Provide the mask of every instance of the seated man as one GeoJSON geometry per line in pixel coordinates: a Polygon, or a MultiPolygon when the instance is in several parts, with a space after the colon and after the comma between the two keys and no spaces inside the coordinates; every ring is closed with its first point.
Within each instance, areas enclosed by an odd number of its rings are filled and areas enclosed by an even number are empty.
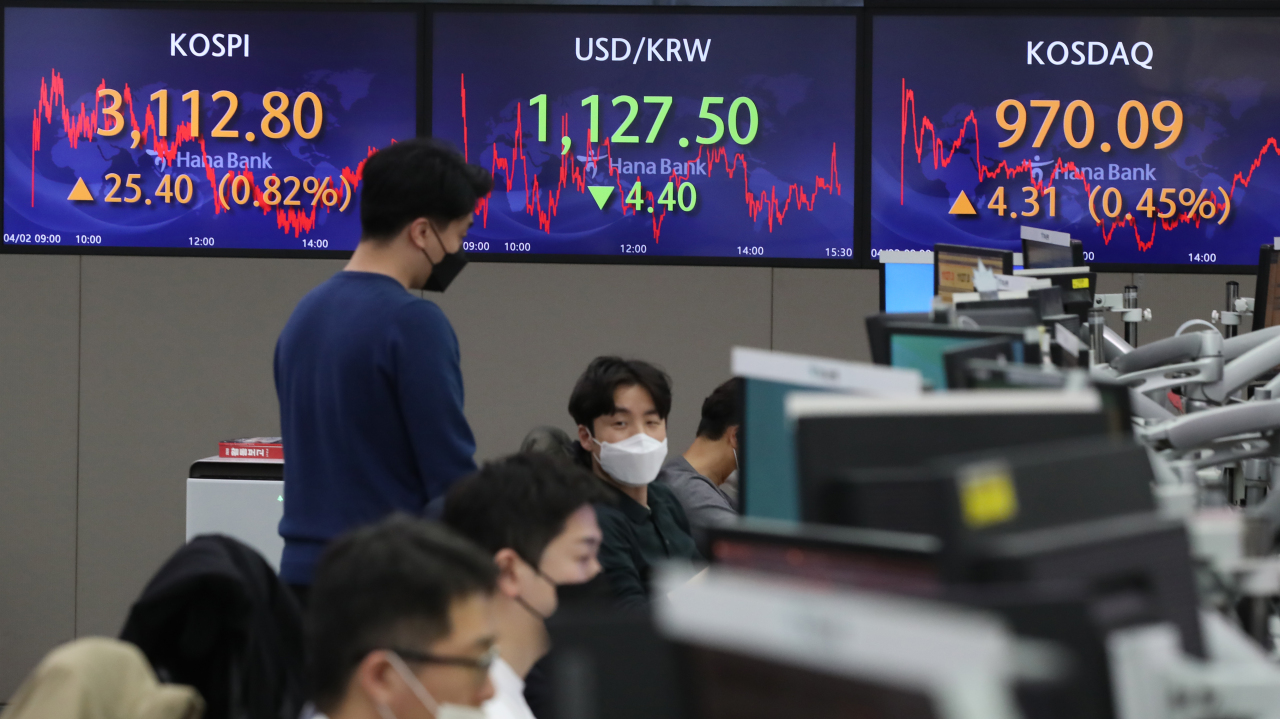
{"type": "Polygon", "coordinates": [[[568,410],[576,423],[581,459],[616,497],[616,505],[597,504],[596,511],[603,537],[599,555],[604,574],[621,607],[644,607],[648,602],[651,567],[665,559],[700,560],[684,511],[670,488],[653,484],[667,454],[666,421],[671,405],[670,381],[666,374],[648,363],[614,357],[599,357],[593,360],[574,386],[568,410]]]}
{"type": "Polygon", "coordinates": [[[695,439],[683,455],[667,459],[656,482],[671,488],[681,503],[691,525],[696,528],[732,522],[738,515],[735,503],[724,490],[727,479],[738,470],[737,454],[739,431],[742,421],[742,379],[733,378],[720,385],[704,401],[695,439]]]}
{"type": "Polygon", "coordinates": [[[497,572],[492,559],[471,543],[439,525],[403,516],[395,516],[340,537],[323,553],[314,576],[307,616],[307,655],[310,696],[317,709],[330,719],[458,719],[484,715],[478,708],[494,694],[488,672],[496,654],[492,602],[497,572]]]}
{"type": "Polygon", "coordinates": [[[550,648],[544,623],[558,608],[557,587],[586,583],[601,571],[596,557],[602,537],[591,502],[610,499],[597,480],[578,467],[540,454],[519,454],[490,464],[456,484],[446,497],[443,522],[490,553],[499,573],[494,605],[499,655],[489,673],[497,695],[483,706],[488,719],[533,719],[534,715],[524,697],[525,679],[534,665],[550,648]]]}

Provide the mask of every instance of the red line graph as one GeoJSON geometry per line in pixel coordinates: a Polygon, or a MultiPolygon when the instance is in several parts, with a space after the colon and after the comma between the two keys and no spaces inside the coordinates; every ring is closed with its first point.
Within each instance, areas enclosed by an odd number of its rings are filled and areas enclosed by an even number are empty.
{"type": "MultiPolygon", "coordinates": [[[[94,106],[91,112],[83,101],[77,110],[66,106],[64,78],[53,68],[48,78],[41,78],[39,100],[33,112],[31,162],[31,207],[35,206],[35,158],[42,145],[42,128],[58,119],[72,149],[78,149],[82,142],[92,143],[97,136],[101,107],[98,91],[107,88],[106,79],[101,80],[94,91],[94,106]]],[[[180,147],[193,141],[198,144],[205,176],[214,194],[219,192],[214,169],[210,164],[204,138],[192,138],[190,122],[177,123],[171,140],[158,136],[156,123],[150,104],[146,105],[143,123],[138,122],[131,88],[126,83],[122,93],[123,108],[127,108],[127,130],[140,132],[139,147],[147,145],[171,167],[180,147]]],[[[232,171],[232,181],[237,174],[246,176],[250,181],[252,197],[260,203],[254,210],[260,210],[264,216],[275,210],[277,227],[297,237],[303,232],[309,232],[316,227],[316,211],[320,203],[312,206],[309,212],[292,208],[272,207],[262,201],[262,191],[254,181],[252,171],[232,171]]],[[[354,169],[345,166],[339,174],[347,180],[353,195],[361,180],[365,160],[361,160],[354,169]]],[[[230,211],[216,200],[213,204],[215,215],[230,211]]],[[[333,185],[338,192],[339,201],[345,200],[342,182],[333,185]]],[[[368,147],[368,155],[372,155],[376,148],[368,147]]]]}
{"type": "MultiPolygon", "coordinates": [[[[901,115],[900,205],[905,204],[905,162],[908,155],[908,134],[918,163],[923,165],[925,147],[930,148],[934,170],[948,167],[959,149],[964,145],[971,123],[973,132],[974,158],[979,183],[991,178],[1011,179],[1023,173],[1030,174],[1034,167],[1029,159],[1011,166],[1004,160],[993,166],[987,166],[982,161],[976,114],[972,109],[965,118],[955,139],[949,142],[939,138],[934,124],[928,116],[917,117],[915,92],[907,88],[904,77],[902,81],[901,115]],[[925,140],[926,131],[930,136],[927,146],[925,140]]],[[[1117,228],[1130,227],[1140,250],[1145,252],[1154,245],[1157,227],[1169,232],[1183,224],[1192,224],[1199,229],[1202,218],[1193,210],[1179,213],[1170,218],[1153,221],[1149,237],[1145,241],[1134,217],[1099,221],[1104,243],[1108,246],[1117,228]]],[[[1058,157],[1046,181],[1027,180],[1039,190],[1052,186],[1058,178],[1081,181],[1086,196],[1092,191],[1090,182],[1074,163],[1058,157]]],[[[1237,186],[1248,187],[1255,172],[1269,152],[1280,158],[1280,145],[1275,137],[1270,137],[1262,146],[1247,172],[1235,172],[1226,195],[1233,199],[1237,186]]],[[[1211,191],[1207,198],[1221,211],[1227,206],[1226,198],[1219,198],[1217,191],[1211,191]]]]}
{"type": "MultiPolygon", "coordinates": [[[[624,196],[622,172],[612,164],[612,142],[607,138],[598,144],[588,141],[581,163],[572,153],[560,155],[558,182],[552,190],[544,189],[536,173],[531,178],[524,146],[522,103],[517,103],[514,142],[509,156],[499,154],[497,142],[492,143],[491,171],[496,178],[502,172],[507,193],[516,187],[515,171],[518,167],[523,180],[526,214],[536,217],[539,229],[550,234],[551,221],[557,214],[563,189],[571,185],[580,193],[587,194],[587,168],[603,160],[620,196],[624,196]]],[[[791,183],[781,198],[775,186],[757,194],[749,188],[747,160],[743,154],[735,153],[731,161],[724,146],[701,145],[692,161],[695,167],[705,160],[708,178],[718,166],[730,180],[742,169],[743,197],[749,218],[754,223],[764,211],[769,232],[773,232],[775,221],[780,227],[791,209],[813,211],[819,191],[840,196],[842,189],[838,176],[836,143],[832,143],[829,176],[815,176],[812,191],[797,183],[791,183]]],[[[464,157],[469,159],[465,78],[462,74],[460,85],[461,109],[463,123],[464,157]]],[[[663,223],[668,212],[664,209],[654,211],[651,222],[654,241],[659,242],[663,223]]],[[[476,212],[482,219],[482,226],[486,228],[491,195],[478,201],[476,212]]],[[[667,177],[677,188],[691,176],[672,171],[667,177]]],[[[569,136],[568,114],[564,114],[560,123],[562,136],[569,136]]],[[[623,214],[638,214],[633,205],[622,203],[623,214]]],[[[644,191],[645,200],[653,207],[654,194],[650,191],[644,191]]]]}

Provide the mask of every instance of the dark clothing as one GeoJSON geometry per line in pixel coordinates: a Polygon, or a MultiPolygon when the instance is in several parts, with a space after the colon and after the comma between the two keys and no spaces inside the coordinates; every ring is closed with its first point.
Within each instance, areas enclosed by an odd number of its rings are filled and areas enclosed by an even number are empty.
{"type": "Polygon", "coordinates": [[[328,541],[353,527],[372,523],[398,510],[420,516],[429,502],[445,493],[457,479],[475,470],[473,436],[463,412],[463,390],[458,343],[451,325],[438,306],[409,293],[397,280],[381,274],[343,271],[313,290],[300,302],[280,336],[275,352],[275,376],[285,453],[284,514],[278,531],[285,540],[280,575],[289,584],[310,584],[314,566],[328,541]]]}
{"type": "Polygon", "coordinates": [[[293,593],[296,601],[301,609],[305,612],[309,604],[311,585],[292,584],[288,587],[293,593]]]}
{"type": "Polygon", "coordinates": [[[243,543],[221,535],[201,535],[177,551],[153,577],[131,609],[120,638],[138,646],[147,657],[162,682],[190,685],[207,701],[207,717],[281,718],[298,716],[304,703],[302,615],[293,595],[262,557],[243,543]]]}
{"type": "Polygon", "coordinates": [[[690,532],[690,527],[679,502],[669,488],[655,483],[648,485],[648,509],[606,482],[617,495],[617,505],[596,504],[595,508],[603,539],[599,552],[599,562],[620,607],[644,607],[648,601],[652,566],[667,559],[702,560],[690,532]]]}
{"type": "Polygon", "coordinates": [[[715,526],[731,523],[737,519],[738,514],[729,498],[711,479],[700,473],[680,454],[668,459],[662,468],[655,482],[670,488],[680,502],[692,527],[697,528],[715,526]]]}
{"type": "MultiPolygon", "coordinates": [[[[599,573],[593,579],[581,584],[557,584],[558,607],[555,613],[546,623],[549,630],[559,623],[588,614],[610,611],[614,600],[610,587],[603,573],[599,573]]],[[[549,652],[536,662],[525,677],[524,698],[534,716],[538,719],[555,719],[555,694],[552,677],[557,659],[557,649],[553,643],[549,652]]]]}

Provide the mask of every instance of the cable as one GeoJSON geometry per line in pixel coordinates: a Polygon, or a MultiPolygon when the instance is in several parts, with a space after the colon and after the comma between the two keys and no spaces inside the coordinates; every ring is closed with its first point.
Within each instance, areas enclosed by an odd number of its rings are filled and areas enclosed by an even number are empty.
{"type": "Polygon", "coordinates": [[[1185,329],[1192,325],[1201,324],[1215,331],[1219,331],[1217,327],[1207,321],[1200,319],[1192,319],[1182,324],[1175,333],[1175,337],[1181,335],[1185,329]]]}

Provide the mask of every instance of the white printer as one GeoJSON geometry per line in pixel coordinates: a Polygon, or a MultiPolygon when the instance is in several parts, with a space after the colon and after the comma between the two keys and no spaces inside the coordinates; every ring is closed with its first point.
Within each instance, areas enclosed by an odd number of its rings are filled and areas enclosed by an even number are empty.
{"type": "Polygon", "coordinates": [[[277,530],[283,513],[283,459],[219,457],[215,456],[196,461],[191,467],[187,481],[186,502],[186,541],[202,534],[224,534],[255,548],[278,573],[284,543],[277,530]]]}

